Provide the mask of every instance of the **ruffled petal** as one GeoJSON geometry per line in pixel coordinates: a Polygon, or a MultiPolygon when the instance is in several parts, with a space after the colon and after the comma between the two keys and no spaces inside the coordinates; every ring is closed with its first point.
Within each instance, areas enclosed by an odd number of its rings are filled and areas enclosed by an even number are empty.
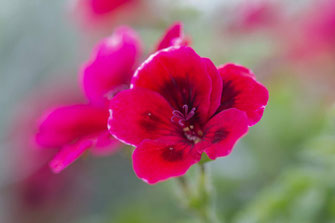
{"type": "Polygon", "coordinates": [[[67,145],[62,148],[50,162],[49,165],[51,169],[54,173],[58,173],[60,172],[76,160],[89,148],[93,145],[93,141],[92,140],[88,140],[84,139],[86,140],[81,140],[73,144],[67,145]]]}
{"type": "Polygon", "coordinates": [[[176,110],[182,111],[182,107],[186,104],[190,108],[196,108],[196,113],[202,122],[207,118],[210,100],[212,85],[211,77],[207,71],[207,66],[202,62],[202,58],[196,54],[194,50],[189,47],[170,47],[159,52],[149,57],[138,69],[132,79],[132,88],[146,88],[157,92],[163,96],[170,104],[176,110]]]}
{"type": "Polygon", "coordinates": [[[38,144],[44,147],[60,147],[66,144],[71,143],[83,137],[87,137],[93,135],[95,135],[107,130],[108,110],[103,108],[94,107],[90,105],[72,105],[74,106],[62,107],[58,108],[45,115],[44,119],[42,120],[37,134],[36,135],[36,140],[38,144]]]}
{"type": "Polygon", "coordinates": [[[132,29],[123,26],[118,28],[111,37],[105,39],[98,44],[89,62],[88,62],[83,66],[81,71],[83,88],[86,95],[92,102],[102,104],[107,103],[108,97],[112,97],[113,95],[121,90],[128,88],[136,63],[141,52],[140,45],[140,41],[136,33],[132,29]]]}
{"type": "Polygon", "coordinates": [[[183,25],[181,22],[177,22],[173,24],[172,24],[166,31],[160,40],[156,47],[156,51],[173,46],[179,45],[180,46],[184,46],[189,45],[188,41],[184,36],[183,29],[183,25]]]}
{"type": "Polygon", "coordinates": [[[217,114],[206,124],[205,129],[203,141],[199,144],[205,145],[204,144],[208,145],[205,151],[209,158],[214,159],[220,157],[229,155],[232,150],[234,145],[240,137],[247,133],[248,129],[248,120],[245,112],[244,112],[234,108],[232,109],[225,110],[217,114]]]}
{"type": "Polygon", "coordinates": [[[197,150],[196,146],[191,147],[190,145],[184,144],[179,142],[178,139],[174,140],[165,140],[160,139],[156,140],[146,140],[141,143],[135,150],[133,154],[133,167],[135,172],[137,176],[149,184],[153,184],[167,179],[173,177],[177,177],[185,174],[188,169],[194,164],[200,161],[201,157],[201,152],[197,150]]]}
{"type": "Polygon", "coordinates": [[[236,108],[246,112],[248,117],[250,126],[256,124],[261,118],[263,114],[264,109],[267,104],[269,95],[267,89],[261,84],[255,80],[255,77],[252,72],[248,69],[238,65],[231,64],[227,64],[220,67],[218,69],[223,81],[223,87],[222,91],[221,104],[217,112],[217,113],[223,110],[231,108],[236,108]]]}
{"type": "Polygon", "coordinates": [[[217,69],[211,60],[207,58],[202,58],[203,63],[206,65],[207,71],[211,78],[212,82],[212,89],[210,99],[210,104],[209,113],[208,117],[211,117],[217,110],[220,105],[221,101],[222,87],[222,80],[220,75],[217,69]]]}
{"type": "Polygon", "coordinates": [[[113,98],[110,103],[110,115],[108,123],[108,128],[111,134],[117,138],[129,144],[137,145],[145,139],[155,139],[167,135],[165,136],[176,134],[175,132],[173,123],[171,122],[172,110],[171,106],[168,103],[162,96],[150,90],[138,88],[140,89],[134,89],[122,91],[113,98]]]}
{"type": "Polygon", "coordinates": [[[222,65],[217,68],[220,70],[220,74],[221,72],[226,73],[234,73],[238,75],[244,76],[248,76],[254,78],[252,79],[256,79],[256,77],[254,73],[249,69],[243,66],[236,64],[232,63],[229,63],[222,65]]]}

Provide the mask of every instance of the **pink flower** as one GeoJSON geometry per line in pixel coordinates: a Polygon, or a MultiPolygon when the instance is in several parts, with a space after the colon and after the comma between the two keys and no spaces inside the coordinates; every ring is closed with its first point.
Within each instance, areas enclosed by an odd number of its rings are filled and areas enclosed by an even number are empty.
{"type": "Polygon", "coordinates": [[[86,0],[87,4],[89,5],[92,12],[96,14],[105,14],[110,12],[122,6],[130,3],[134,1],[135,0],[86,0]]]}
{"type": "MultiPolygon", "coordinates": [[[[50,163],[51,169],[56,173],[61,171],[73,162],[85,152],[89,149],[93,154],[100,155],[107,155],[117,150],[121,144],[108,133],[107,122],[109,114],[108,109],[108,104],[110,99],[119,92],[129,88],[131,78],[135,69],[136,63],[141,53],[140,41],[135,32],[129,28],[125,27],[119,27],[112,36],[101,41],[97,46],[90,60],[83,67],[81,73],[81,78],[84,92],[89,101],[89,104],[77,104],[70,106],[59,107],[46,114],[42,120],[36,137],[37,143],[44,147],[61,148],[59,152],[50,163]]],[[[173,40],[180,40],[184,45],[181,27],[181,23],[176,23],[168,30],[178,30],[177,34],[169,32],[162,38],[163,44],[160,40],[159,46],[173,44],[178,44],[173,40]]]]}
{"type": "Polygon", "coordinates": [[[305,11],[298,17],[297,21],[289,26],[291,30],[287,33],[287,37],[283,41],[287,48],[288,46],[289,59],[294,59],[294,62],[301,61],[309,63],[303,65],[310,67],[314,64],[320,62],[319,66],[324,66],[324,62],[328,62],[329,57],[331,62],[334,56],[335,46],[335,0],[319,0],[315,1],[312,1],[309,9],[305,11]]]}
{"type": "Polygon", "coordinates": [[[92,28],[105,28],[112,25],[117,23],[119,21],[125,22],[125,20],[131,20],[138,19],[140,15],[142,17],[144,15],[149,15],[145,2],[146,1],[140,0],[72,0],[75,1],[74,6],[74,14],[78,16],[80,21],[84,26],[92,28]]]}
{"type": "Polygon", "coordinates": [[[121,144],[108,134],[107,128],[108,110],[108,98],[128,85],[140,52],[139,40],[134,32],[130,29],[126,27],[119,27],[111,37],[105,39],[98,45],[89,62],[85,64],[82,70],[82,76],[83,87],[86,95],[89,100],[88,104],[78,104],[70,106],[59,107],[46,114],[42,120],[36,138],[38,144],[44,147],[61,148],[57,155],[53,159],[50,163],[51,169],[56,173],[61,171],[89,149],[94,154],[100,155],[109,154],[115,151],[121,144]]]}
{"type": "Polygon", "coordinates": [[[217,69],[209,59],[200,57],[190,47],[180,46],[175,46],[157,52],[148,58],[137,70],[131,81],[131,89],[121,92],[110,101],[110,116],[108,124],[110,133],[119,139],[129,144],[136,146],[133,156],[133,162],[134,170],[138,177],[151,184],[173,177],[182,175],[188,170],[190,166],[200,161],[203,151],[212,159],[228,155],[236,142],[240,138],[247,132],[249,126],[255,124],[261,119],[264,108],[268,100],[268,92],[265,87],[256,81],[254,75],[246,68],[232,64],[221,66],[217,69]]]}
{"type": "Polygon", "coordinates": [[[252,1],[252,0],[238,5],[238,7],[234,9],[235,18],[232,23],[231,26],[232,29],[244,32],[248,31],[252,31],[261,28],[272,28],[279,23],[282,18],[282,10],[279,4],[275,4],[274,2],[264,0],[260,1],[252,1]]]}

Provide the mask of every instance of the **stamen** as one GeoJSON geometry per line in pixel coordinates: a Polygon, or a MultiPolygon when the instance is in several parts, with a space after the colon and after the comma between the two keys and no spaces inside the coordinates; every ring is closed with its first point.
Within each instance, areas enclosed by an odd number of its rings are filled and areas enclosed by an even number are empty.
{"type": "Polygon", "coordinates": [[[188,112],[188,105],[184,104],[186,105],[183,105],[182,107],[184,110],[184,114],[187,114],[188,112]]]}
{"type": "Polygon", "coordinates": [[[178,124],[183,127],[184,125],[185,127],[185,122],[191,119],[195,114],[196,108],[194,107],[192,108],[190,112],[189,113],[189,108],[187,104],[186,104],[182,106],[182,108],[184,113],[183,113],[178,110],[173,110],[172,112],[173,116],[171,117],[171,121],[173,122],[178,121],[178,124]]]}
{"type": "Polygon", "coordinates": [[[178,122],[179,125],[183,127],[185,124],[184,124],[182,119],[181,118],[178,122]]]}
{"type": "Polygon", "coordinates": [[[187,115],[186,120],[188,120],[192,118],[195,114],[195,112],[196,108],[192,108],[189,114],[187,115]]]}

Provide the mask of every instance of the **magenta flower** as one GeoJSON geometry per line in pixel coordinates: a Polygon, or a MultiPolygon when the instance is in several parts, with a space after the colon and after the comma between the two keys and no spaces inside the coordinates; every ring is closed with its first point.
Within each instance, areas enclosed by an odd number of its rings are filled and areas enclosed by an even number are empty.
{"type": "Polygon", "coordinates": [[[57,108],[46,115],[41,122],[36,138],[37,143],[44,147],[61,148],[59,152],[50,163],[51,169],[57,173],[61,171],[75,160],[82,154],[89,149],[94,154],[100,155],[109,154],[115,151],[120,146],[119,142],[109,135],[107,130],[108,108],[108,97],[112,97],[114,94],[128,86],[137,60],[140,53],[140,47],[139,40],[134,31],[126,27],[119,27],[112,36],[103,40],[97,47],[90,61],[83,66],[82,72],[82,77],[83,87],[86,95],[89,100],[89,104],[80,104],[57,108]]]}
{"type": "MultiPolygon", "coordinates": [[[[90,60],[82,67],[81,74],[81,78],[84,92],[89,101],[89,104],[79,104],[57,108],[45,115],[39,127],[39,131],[36,136],[37,143],[44,147],[61,148],[59,152],[50,163],[51,169],[56,173],[61,171],[73,162],[85,152],[89,149],[94,155],[105,155],[110,154],[117,150],[121,144],[108,133],[107,126],[107,122],[109,114],[108,109],[109,100],[116,94],[121,91],[129,88],[131,78],[134,72],[137,60],[141,52],[139,39],[134,31],[126,27],[119,27],[111,37],[105,39],[98,44],[90,60]]],[[[167,30],[179,30],[172,32],[168,31],[157,45],[162,47],[171,45],[186,44],[183,37],[182,27],[180,23],[175,23],[167,30]],[[177,42],[173,40],[181,40],[177,42]]]]}
{"type": "Polygon", "coordinates": [[[139,67],[131,81],[131,89],[121,92],[110,101],[110,116],[108,124],[110,133],[119,139],[129,144],[136,146],[133,156],[133,162],[134,170],[138,177],[151,184],[173,177],[182,175],[188,170],[190,166],[200,161],[203,151],[207,154],[210,159],[228,155],[236,142],[240,138],[247,132],[249,126],[259,121],[262,116],[264,108],[268,100],[268,92],[265,87],[256,81],[254,75],[247,69],[241,66],[230,64],[222,66],[217,69],[209,59],[200,57],[189,47],[183,46],[179,47],[172,47],[159,51],[150,57],[139,67]]]}
{"type": "MultiPolygon", "coordinates": [[[[301,27],[293,27],[297,32],[298,36],[294,36],[297,41],[291,43],[294,50],[298,58],[305,58],[307,59],[312,58],[314,61],[316,57],[320,56],[329,55],[333,58],[335,47],[335,0],[322,0],[318,1],[312,1],[311,9],[305,13],[301,19],[301,24],[297,24],[301,27]]],[[[325,60],[322,56],[320,60],[325,60]]]]}
{"type": "Polygon", "coordinates": [[[105,14],[117,9],[118,8],[122,6],[130,3],[134,1],[135,0],[86,0],[86,1],[90,8],[93,13],[98,14],[105,14]]]}
{"type": "Polygon", "coordinates": [[[125,24],[125,21],[132,21],[140,17],[142,18],[151,14],[149,9],[147,6],[145,1],[141,0],[74,0],[73,9],[73,13],[79,20],[79,22],[87,28],[101,28],[103,29],[111,26],[121,22],[125,24]]]}
{"type": "Polygon", "coordinates": [[[258,29],[265,28],[269,28],[273,29],[284,19],[282,14],[283,10],[280,4],[270,1],[254,1],[252,0],[247,2],[243,2],[236,7],[233,11],[235,17],[231,23],[230,28],[235,31],[245,32],[248,31],[254,31],[258,29]]]}

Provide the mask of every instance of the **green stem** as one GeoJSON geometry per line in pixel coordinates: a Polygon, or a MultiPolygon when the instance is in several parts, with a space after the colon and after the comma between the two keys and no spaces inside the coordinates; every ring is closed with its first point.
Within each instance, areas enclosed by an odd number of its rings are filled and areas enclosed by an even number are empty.
{"type": "Polygon", "coordinates": [[[195,192],[191,190],[190,186],[185,177],[179,177],[178,180],[180,186],[186,200],[187,208],[197,215],[199,219],[203,223],[215,223],[219,222],[215,214],[214,209],[212,205],[211,195],[211,191],[209,187],[208,181],[204,164],[200,164],[200,172],[197,187],[195,192]]]}
{"type": "Polygon", "coordinates": [[[201,213],[201,217],[204,223],[214,223],[218,222],[218,220],[215,214],[215,212],[212,201],[211,193],[212,191],[210,187],[208,176],[206,173],[205,165],[203,164],[199,164],[200,169],[200,173],[198,185],[198,194],[201,206],[200,204],[199,209],[199,213],[201,213]]]}

